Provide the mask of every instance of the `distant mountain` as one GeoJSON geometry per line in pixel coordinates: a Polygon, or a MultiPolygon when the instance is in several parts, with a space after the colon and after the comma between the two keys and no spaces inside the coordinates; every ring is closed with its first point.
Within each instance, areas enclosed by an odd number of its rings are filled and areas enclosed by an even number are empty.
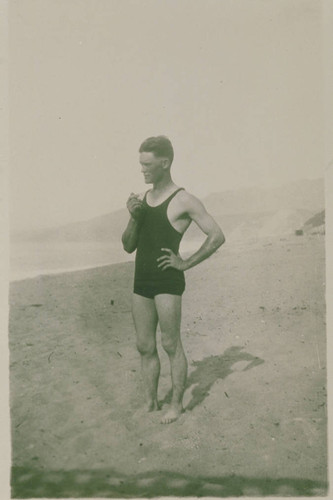
{"type": "Polygon", "coordinates": [[[304,226],[307,227],[311,227],[313,228],[321,226],[325,224],[325,210],[322,211],[316,214],[305,222],[304,226]]]}
{"type": "Polygon", "coordinates": [[[318,213],[317,213],[305,222],[303,226],[303,232],[311,234],[325,234],[325,212],[324,210],[318,213]]]}
{"type": "MultiPolygon", "coordinates": [[[[247,235],[255,235],[262,236],[272,234],[280,234],[291,232],[300,227],[314,214],[324,208],[324,182],[322,178],[317,180],[304,180],[273,188],[251,188],[210,194],[203,201],[208,210],[216,219],[227,236],[239,237],[243,238],[247,235]]],[[[128,213],[126,208],[88,220],[69,224],[57,228],[17,234],[12,237],[13,242],[21,241],[48,242],[56,241],[61,242],[119,242],[128,220],[128,213]]],[[[202,234],[195,224],[192,224],[185,236],[185,240],[191,241],[199,238],[202,234]]]]}
{"type": "Polygon", "coordinates": [[[261,188],[255,187],[234,191],[225,191],[222,193],[213,193],[205,199],[205,203],[208,210],[214,215],[248,213],[274,212],[280,210],[287,209],[294,210],[303,209],[311,212],[315,212],[324,208],[324,179],[317,179],[315,180],[306,180],[296,181],[282,186],[270,188],[261,188]]]}
{"type": "Polygon", "coordinates": [[[263,238],[293,234],[297,228],[302,227],[304,223],[312,213],[306,210],[286,209],[282,209],[273,212],[258,214],[253,214],[252,218],[237,225],[234,230],[231,231],[230,236],[230,240],[241,240],[249,238],[263,238]]]}
{"type": "Polygon", "coordinates": [[[70,242],[93,241],[106,242],[119,241],[128,221],[128,213],[127,209],[122,209],[117,211],[107,214],[85,221],[76,222],[54,228],[17,233],[12,238],[13,241],[33,241],[37,242],[50,241],[66,241],[70,242]]]}

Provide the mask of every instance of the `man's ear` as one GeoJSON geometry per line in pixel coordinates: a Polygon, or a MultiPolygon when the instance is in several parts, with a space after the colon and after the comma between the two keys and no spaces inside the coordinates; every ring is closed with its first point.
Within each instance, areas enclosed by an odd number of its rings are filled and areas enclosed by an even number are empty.
{"type": "Polygon", "coordinates": [[[168,169],[170,166],[170,160],[167,158],[163,158],[162,163],[163,169],[168,169]]]}

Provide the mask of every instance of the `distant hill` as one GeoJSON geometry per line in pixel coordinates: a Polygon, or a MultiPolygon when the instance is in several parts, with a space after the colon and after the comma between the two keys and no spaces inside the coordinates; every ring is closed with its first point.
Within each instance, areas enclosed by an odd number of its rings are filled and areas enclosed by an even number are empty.
{"type": "Polygon", "coordinates": [[[211,193],[205,200],[206,207],[214,215],[223,214],[251,213],[272,212],[283,210],[303,209],[314,212],[324,209],[324,179],[317,179],[315,180],[306,180],[296,181],[282,186],[270,188],[261,188],[255,187],[234,191],[225,191],[221,193],[211,193]]]}
{"type": "MultiPolygon", "coordinates": [[[[314,214],[324,208],[324,182],[322,178],[315,180],[304,180],[273,188],[251,188],[210,194],[203,201],[209,212],[215,217],[227,236],[243,238],[250,235],[265,236],[273,234],[283,234],[291,232],[300,227],[314,214]]],[[[128,213],[126,208],[85,221],[69,224],[56,228],[12,235],[12,241],[56,242],[119,242],[122,233],[128,221],[128,213]]],[[[201,232],[193,223],[185,236],[185,240],[190,241],[200,238],[201,232]]]]}
{"type": "Polygon", "coordinates": [[[273,212],[258,214],[252,214],[253,218],[243,222],[234,228],[230,235],[230,239],[235,240],[240,240],[248,238],[263,238],[293,234],[297,228],[301,227],[311,214],[311,212],[306,210],[286,209],[283,209],[273,212]]]}
{"type": "Polygon", "coordinates": [[[128,221],[128,213],[127,209],[123,209],[91,219],[89,220],[72,223],[54,228],[17,233],[12,238],[13,241],[33,241],[38,242],[55,240],[56,241],[80,242],[81,241],[96,241],[103,242],[118,241],[128,221]]]}
{"type": "Polygon", "coordinates": [[[305,222],[303,226],[303,232],[311,234],[325,234],[325,212],[324,210],[318,213],[317,213],[305,222]]]}
{"type": "Polygon", "coordinates": [[[325,212],[324,210],[316,214],[305,222],[304,227],[313,227],[313,228],[324,225],[325,223],[325,212]]]}

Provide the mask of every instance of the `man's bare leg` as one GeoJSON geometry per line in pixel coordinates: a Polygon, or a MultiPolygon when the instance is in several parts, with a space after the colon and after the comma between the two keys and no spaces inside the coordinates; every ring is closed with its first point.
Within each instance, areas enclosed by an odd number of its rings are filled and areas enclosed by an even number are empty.
{"type": "Polygon", "coordinates": [[[160,363],[156,347],[156,331],[158,319],[155,304],[153,299],[146,298],[133,293],[132,308],[132,313],[136,331],[137,341],[137,347],[141,357],[142,375],[146,393],[147,411],[159,410],[157,395],[158,382],[160,373],[160,363]]]}
{"type": "Polygon", "coordinates": [[[162,335],[162,344],[169,357],[170,362],[172,385],[172,398],[170,408],[161,421],[163,423],[170,423],[176,420],[183,411],[183,397],[186,385],[187,371],[187,363],[180,337],[181,309],[181,297],[175,295],[161,294],[154,297],[162,335]]]}

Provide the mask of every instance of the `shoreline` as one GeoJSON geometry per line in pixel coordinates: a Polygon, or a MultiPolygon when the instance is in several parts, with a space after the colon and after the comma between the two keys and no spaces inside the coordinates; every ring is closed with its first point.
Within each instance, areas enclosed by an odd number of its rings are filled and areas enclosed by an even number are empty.
{"type": "MultiPolygon", "coordinates": [[[[76,266],[67,266],[63,268],[59,267],[55,269],[43,269],[27,271],[21,271],[10,269],[14,266],[9,266],[9,277],[8,281],[9,285],[38,278],[50,276],[55,276],[83,271],[88,271],[97,270],[104,267],[115,266],[128,263],[134,263],[135,259],[135,254],[128,254],[124,253],[124,256],[119,258],[114,262],[107,261],[98,263],[76,266]]],[[[292,234],[279,235],[262,237],[249,237],[242,240],[232,239],[228,239],[226,248],[217,251],[217,255],[221,251],[222,254],[227,255],[231,252],[239,252],[245,246],[248,248],[258,245],[269,246],[275,242],[289,241],[290,243],[299,241],[299,237],[292,234]]],[[[201,246],[202,241],[192,241],[183,243],[183,249],[179,249],[185,259],[201,246]]],[[[325,237],[323,233],[303,235],[303,238],[311,239],[325,237]]]]}
{"type": "Polygon", "coordinates": [[[123,261],[119,261],[112,263],[106,263],[76,267],[72,268],[68,268],[52,270],[41,270],[37,272],[27,272],[28,274],[17,277],[10,278],[9,284],[16,283],[43,277],[52,276],[56,276],[64,274],[68,274],[83,271],[87,271],[104,267],[107,267],[124,264],[134,262],[130,260],[125,260],[123,261]]]}
{"type": "MultiPolygon", "coordinates": [[[[78,266],[70,266],[51,268],[44,268],[33,270],[21,271],[16,268],[14,270],[14,266],[10,266],[9,275],[9,284],[24,281],[24,280],[37,278],[43,276],[54,276],[60,274],[68,273],[87,270],[96,269],[109,266],[127,263],[134,262],[135,258],[135,254],[128,254],[124,251],[122,256],[118,253],[116,261],[107,260],[94,263],[82,264],[78,266]]],[[[190,253],[195,251],[203,243],[200,241],[193,242],[183,242],[183,247],[181,250],[184,257],[187,257],[190,253]]]]}

